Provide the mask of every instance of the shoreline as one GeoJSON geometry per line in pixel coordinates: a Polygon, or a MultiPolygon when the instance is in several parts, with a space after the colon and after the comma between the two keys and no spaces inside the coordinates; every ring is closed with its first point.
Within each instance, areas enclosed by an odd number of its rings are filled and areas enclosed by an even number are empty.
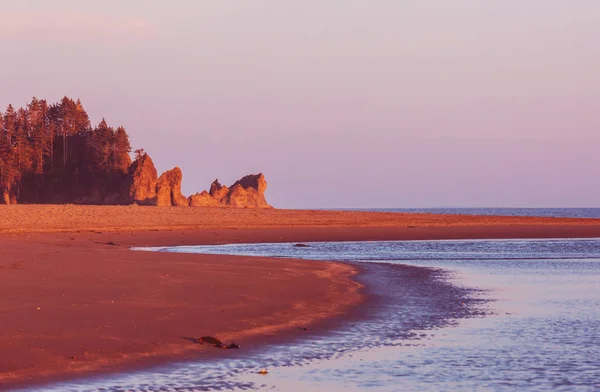
{"type": "MultiPolygon", "coordinates": [[[[404,240],[523,238],[600,238],[600,220],[519,218],[510,220],[476,217],[447,221],[447,216],[394,216],[396,226],[383,225],[377,212],[370,221],[368,213],[343,212],[337,219],[355,222],[353,227],[338,227],[328,214],[320,215],[314,227],[290,227],[290,223],[306,224],[306,212],[284,210],[282,221],[273,220],[271,211],[245,211],[241,214],[269,220],[270,227],[246,227],[243,221],[238,228],[179,228],[174,218],[170,230],[111,230],[103,216],[69,227],[69,232],[7,234],[0,235],[0,303],[5,311],[0,314],[0,334],[3,338],[2,351],[10,354],[12,367],[0,366],[0,384],[7,388],[26,387],[88,375],[148,367],[206,356],[217,358],[236,354],[225,350],[207,350],[185,338],[214,334],[224,340],[231,339],[250,349],[268,341],[288,341],[307,332],[299,333],[298,326],[340,325],[350,317],[356,317],[369,302],[368,290],[362,290],[355,276],[357,268],[347,264],[301,260],[131,251],[134,246],[215,245],[229,243],[404,240]],[[120,320],[127,315],[138,321],[134,324],[120,320]],[[118,307],[107,301],[120,295],[118,307]],[[407,219],[426,222],[421,225],[407,224],[407,219]],[[178,326],[184,326],[193,332],[182,332],[178,326]],[[267,270],[273,279],[263,279],[267,270]]],[[[64,225],[72,216],[52,216],[56,226],[64,225]]],[[[87,211],[113,212],[113,208],[91,207],[87,211]]],[[[219,209],[217,217],[232,211],[219,209]]],[[[25,220],[23,227],[35,223],[25,220]]]]}
{"type": "MultiPolygon", "coordinates": [[[[261,367],[276,375],[277,368],[309,365],[313,361],[334,359],[340,355],[392,344],[399,339],[413,339],[435,328],[442,328],[452,325],[452,320],[484,315],[481,310],[482,300],[471,296],[472,289],[455,285],[452,273],[435,268],[379,263],[369,263],[347,262],[361,271],[353,277],[365,286],[365,294],[369,296],[368,308],[354,307],[341,318],[321,320],[311,326],[310,331],[293,336],[274,335],[266,337],[263,346],[251,348],[222,357],[208,356],[177,361],[155,367],[113,374],[101,374],[91,378],[68,380],[48,386],[53,391],[63,391],[74,387],[78,390],[87,390],[94,387],[119,390],[156,389],[169,385],[172,389],[223,390],[253,389],[251,378],[261,367]]],[[[254,386],[258,387],[262,384],[259,379],[254,386]]]]}
{"type": "MultiPolygon", "coordinates": [[[[335,318],[364,300],[359,291],[362,286],[350,278],[357,272],[355,268],[341,263],[206,255],[197,255],[133,251],[126,245],[110,245],[95,233],[83,233],[76,236],[59,233],[0,238],[0,252],[11,255],[0,262],[0,315],[0,351],[7,360],[0,361],[0,389],[27,388],[84,376],[151,367],[175,361],[206,357],[216,358],[234,355],[237,351],[221,350],[194,342],[200,336],[213,335],[227,342],[235,341],[245,349],[259,346],[273,336],[283,340],[305,333],[301,329],[335,318]]],[[[143,237],[145,233],[136,233],[135,237],[143,237]]],[[[132,233],[120,233],[129,238],[132,233]]],[[[148,245],[154,240],[143,240],[148,245]]]]}

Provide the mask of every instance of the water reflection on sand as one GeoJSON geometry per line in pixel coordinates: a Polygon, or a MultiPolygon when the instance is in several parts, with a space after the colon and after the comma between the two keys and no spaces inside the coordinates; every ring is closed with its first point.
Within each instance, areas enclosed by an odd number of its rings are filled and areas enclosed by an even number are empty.
{"type": "Polygon", "coordinates": [[[288,391],[324,390],[422,391],[455,390],[594,390],[600,387],[600,286],[600,240],[516,240],[512,241],[431,241],[368,243],[323,243],[300,249],[287,244],[265,244],[166,249],[172,251],[288,256],[322,259],[362,260],[358,265],[366,271],[361,277],[379,300],[377,306],[365,312],[363,319],[334,331],[325,332],[287,344],[243,354],[239,359],[179,364],[149,371],[59,385],[53,390],[147,390],[178,391],[262,389],[288,391]],[[256,374],[261,367],[270,370],[267,375],[256,374]]]}

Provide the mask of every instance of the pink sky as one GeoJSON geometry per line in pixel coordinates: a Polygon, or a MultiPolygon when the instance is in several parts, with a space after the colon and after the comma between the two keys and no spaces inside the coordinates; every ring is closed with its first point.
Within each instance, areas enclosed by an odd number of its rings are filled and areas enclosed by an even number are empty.
{"type": "Polygon", "coordinates": [[[33,95],[53,101],[65,95],[81,98],[94,122],[105,116],[109,123],[127,127],[134,146],[148,150],[160,171],[179,165],[184,173],[184,194],[205,190],[216,177],[227,184],[248,173],[263,171],[269,183],[268,200],[277,207],[297,207],[558,206],[600,206],[600,2],[596,0],[454,1],[389,0],[185,1],[29,1],[0,9],[0,40],[3,62],[0,78],[0,106],[25,104],[33,95]]]}

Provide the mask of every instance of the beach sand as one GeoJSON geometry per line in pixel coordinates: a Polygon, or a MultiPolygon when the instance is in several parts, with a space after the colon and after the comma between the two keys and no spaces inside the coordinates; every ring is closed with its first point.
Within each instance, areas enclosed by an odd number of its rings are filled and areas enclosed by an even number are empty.
{"type": "Polygon", "coordinates": [[[291,338],[307,332],[301,329],[342,317],[357,306],[368,306],[359,286],[352,278],[356,270],[346,264],[282,259],[144,252],[130,251],[131,246],[190,245],[256,242],[284,242],[477,238],[515,238],[600,237],[600,220],[411,214],[209,208],[174,208],[63,205],[59,206],[1,206],[0,214],[0,389],[55,380],[101,371],[114,371],[152,365],[176,359],[236,354],[194,343],[193,339],[203,335],[214,335],[228,342],[235,341],[246,347],[256,347],[268,341],[265,337],[291,338]]]}

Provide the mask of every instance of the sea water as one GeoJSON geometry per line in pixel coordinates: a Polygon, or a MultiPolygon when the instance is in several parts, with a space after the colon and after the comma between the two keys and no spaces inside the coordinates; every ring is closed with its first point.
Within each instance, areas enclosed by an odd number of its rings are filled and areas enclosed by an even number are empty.
{"type": "Polygon", "coordinates": [[[375,300],[359,317],[330,331],[319,331],[283,344],[277,344],[248,352],[240,351],[226,359],[179,363],[143,371],[81,380],[49,386],[45,390],[83,390],[186,391],[220,390],[329,391],[429,391],[482,390],[600,391],[600,239],[548,240],[495,240],[308,243],[309,247],[296,247],[292,244],[248,244],[160,248],[148,249],[154,251],[289,257],[323,260],[338,260],[353,263],[362,273],[359,277],[375,300]],[[262,368],[268,369],[268,375],[256,374],[262,368]]]}
{"type": "Polygon", "coordinates": [[[545,217],[582,218],[600,218],[600,208],[500,208],[449,208],[370,208],[340,209],[338,210],[377,212],[393,212],[416,213],[446,214],[459,215],[477,215],[500,216],[522,216],[545,217]]]}

